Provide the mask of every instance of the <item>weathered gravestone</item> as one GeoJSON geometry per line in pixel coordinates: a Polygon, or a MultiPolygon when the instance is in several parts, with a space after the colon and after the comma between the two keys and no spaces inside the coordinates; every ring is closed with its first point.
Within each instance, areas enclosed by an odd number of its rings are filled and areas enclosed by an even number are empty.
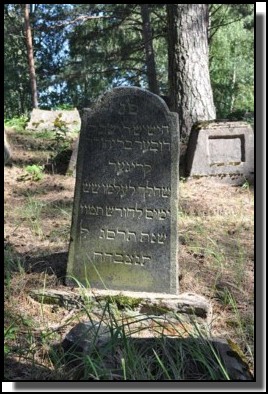
{"type": "Polygon", "coordinates": [[[244,122],[212,121],[214,122],[201,122],[194,125],[191,131],[187,151],[187,157],[186,172],[189,177],[209,176],[213,176],[220,180],[235,184],[239,184],[244,183],[246,179],[252,183],[254,175],[254,137],[252,128],[248,123],[244,122]]]}
{"type": "Polygon", "coordinates": [[[78,137],[73,141],[72,146],[72,152],[68,167],[67,172],[68,175],[71,175],[76,176],[76,168],[78,151],[79,141],[79,137],[78,137]]]}
{"type": "Polygon", "coordinates": [[[11,151],[10,146],[7,140],[6,130],[4,128],[4,165],[6,165],[10,159],[11,157],[11,151]]]}
{"type": "Polygon", "coordinates": [[[27,125],[25,129],[30,130],[40,131],[47,130],[59,130],[63,128],[68,131],[75,131],[79,130],[81,125],[81,121],[79,113],[77,109],[69,110],[51,110],[33,109],[30,120],[27,125]]]}
{"type": "MultiPolygon", "coordinates": [[[[67,278],[73,276],[83,283],[89,283],[92,288],[152,292],[177,294],[178,290],[178,183],[179,143],[177,115],[170,112],[164,101],[156,95],[138,88],[124,88],[115,89],[101,97],[93,109],[85,109],[82,123],[76,172],[76,183],[70,245],[67,272],[67,278]]],[[[68,284],[74,283],[72,279],[67,279],[68,284]]]]}

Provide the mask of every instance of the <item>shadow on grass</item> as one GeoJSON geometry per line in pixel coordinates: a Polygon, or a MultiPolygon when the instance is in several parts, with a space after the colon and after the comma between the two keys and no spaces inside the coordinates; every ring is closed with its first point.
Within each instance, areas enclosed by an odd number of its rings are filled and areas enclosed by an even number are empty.
{"type": "Polygon", "coordinates": [[[4,378],[3,376],[4,381],[34,381],[32,380],[41,381],[46,381],[56,380],[60,377],[54,373],[50,368],[41,365],[33,364],[29,359],[28,363],[25,359],[19,361],[10,356],[6,356],[4,359],[4,378]]]}
{"type": "Polygon", "coordinates": [[[53,253],[48,255],[40,256],[27,256],[24,262],[24,267],[27,272],[34,272],[38,273],[45,272],[50,272],[56,275],[58,279],[62,279],[62,281],[66,274],[68,254],[67,252],[61,252],[57,253],[53,253]]]}
{"type": "MultiPolygon", "coordinates": [[[[68,256],[68,252],[60,252],[48,254],[47,255],[31,256],[17,253],[13,245],[7,242],[4,247],[8,254],[12,256],[12,264],[9,263],[7,269],[9,274],[18,271],[18,266],[24,269],[26,273],[43,273],[45,272],[49,274],[54,275],[58,278],[60,282],[64,283],[64,279],[66,275],[67,264],[68,256]]],[[[10,257],[4,257],[8,259],[10,257]]]]}
{"type": "Polygon", "coordinates": [[[66,336],[65,340],[59,345],[52,347],[54,356],[59,352],[65,365],[71,372],[72,379],[79,380],[169,380],[186,380],[190,381],[207,380],[226,380],[237,381],[254,380],[246,364],[241,360],[236,352],[232,350],[226,342],[221,340],[207,340],[201,337],[195,338],[150,337],[148,338],[118,337],[111,335],[111,329],[107,338],[103,337],[97,333],[92,340],[81,336],[73,342],[69,342],[70,334],[66,336]]]}

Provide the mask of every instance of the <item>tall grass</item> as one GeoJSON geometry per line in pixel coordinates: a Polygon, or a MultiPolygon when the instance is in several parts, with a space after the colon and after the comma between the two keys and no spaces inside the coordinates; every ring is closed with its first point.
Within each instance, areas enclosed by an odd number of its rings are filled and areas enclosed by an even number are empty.
{"type": "Polygon", "coordinates": [[[22,218],[26,219],[30,226],[30,228],[34,235],[38,236],[38,237],[42,238],[43,235],[42,222],[41,214],[45,204],[44,202],[40,201],[35,198],[31,196],[27,196],[26,202],[23,209],[22,218]]]}
{"type": "MultiPolygon", "coordinates": [[[[7,327],[5,334],[5,352],[7,357],[17,354],[23,362],[28,364],[33,372],[29,372],[28,379],[33,380],[42,379],[43,373],[51,380],[118,380],[131,381],[146,380],[150,381],[159,380],[230,380],[229,375],[220,355],[210,339],[210,333],[207,327],[199,324],[193,316],[191,323],[191,330],[181,315],[174,313],[162,316],[150,316],[134,313],[125,305],[124,309],[118,307],[115,297],[110,297],[104,301],[99,299],[99,306],[96,310],[96,303],[89,294],[88,287],[81,284],[77,279],[73,278],[79,289],[81,300],[78,304],[77,312],[56,327],[52,325],[47,318],[47,308],[45,295],[39,304],[40,316],[39,327],[35,327],[34,321],[25,323],[26,319],[21,310],[21,323],[19,324],[17,318],[11,321],[7,327]],[[81,319],[88,322],[72,344],[63,350],[61,345],[54,346],[55,339],[60,343],[63,338],[60,333],[64,326],[69,331],[68,327],[81,319]],[[26,330],[26,334],[21,341],[21,332],[26,330]],[[168,325],[170,334],[166,335],[168,325]],[[16,349],[14,353],[14,343],[16,349]]],[[[238,314],[234,300],[230,298],[227,302],[231,303],[238,314]]],[[[43,283],[44,294],[47,285],[45,276],[43,283]]],[[[243,330],[242,324],[239,329],[243,330]]]]}
{"type": "Polygon", "coordinates": [[[203,380],[229,380],[228,373],[217,351],[210,342],[203,329],[195,322],[195,332],[188,332],[187,338],[181,336],[180,330],[176,330],[176,323],[182,324],[180,317],[174,313],[172,319],[174,330],[172,337],[167,337],[161,330],[167,318],[154,318],[138,314],[130,323],[123,323],[117,318],[111,305],[108,301],[103,309],[104,313],[98,323],[95,321],[88,325],[88,329],[77,338],[77,342],[68,351],[68,359],[76,362],[77,366],[73,366],[73,379],[86,380],[203,380]],[[90,347],[85,352],[81,351],[82,343],[86,343],[86,338],[90,338],[90,347]],[[153,322],[155,332],[148,336],[148,324],[153,322]],[[75,351],[77,345],[80,349],[80,353],[75,351]]]}

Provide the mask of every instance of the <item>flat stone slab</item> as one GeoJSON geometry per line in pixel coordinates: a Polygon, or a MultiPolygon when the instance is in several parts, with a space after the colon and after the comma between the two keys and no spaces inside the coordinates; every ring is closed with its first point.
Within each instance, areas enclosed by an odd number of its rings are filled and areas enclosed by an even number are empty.
{"type": "MultiPolygon", "coordinates": [[[[212,305],[205,297],[192,293],[183,293],[179,295],[174,295],[159,293],[136,292],[126,291],[112,291],[97,289],[87,290],[83,289],[83,296],[92,303],[92,308],[102,308],[108,303],[113,303],[117,305],[120,310],[124,309],[131,310],[136,314],[141,314],[149,316],[158,316],[180,314],[181,318],[186,321],[191,321],[192,317],[203,324],[210,326],[212,319],[212,305]]],[[[30,294],[32,298],[43,303],[54,304],[68,308],[81,307],[84,303],[78,288],[72,291],[54,290],[32,290],[30,294]]]]}
{"type": "Polygon", "coordinates": [[[71,110],[51,110],[33,109],[30,120],[26,126],[26,130],[44,131],[45,130],[60,130],[60,126],[64,127],[68,132],[75,131],[79,131],[81,126],[81,121],[79,113],[77,109],[71,110]]]}
{"type": "Polygon", "coordinates": [[[178,295],[174,295],[159,293],[138,292],[124,291],[111,291],[95,289],[91,292],[95,298],[104,300],[113,297],[116,299],[121,300],[127,304],[127,299],[139,300],[138,306],[137,310],[142,313],[153,314],[158,310],[158,314],[162,314],[170,312],[177,313],[182,313],[199,316],[205,318],[210,322],[212,315],[212,306],[205,297],[192,293],[183,293],[178,295]]]}
{"type": "Polygon", "coordinates": [[[254,135],[251,126],[245,122],[236,122],[220,121],[218,122],[199,122],[193,126],[189,140],[187,151],[186,166],[186,175],[189,177],[203,177],[207,176],[214,177],[215,179],[237,185],[242,184],[247,180],[253,183],[254,175],[254,135]]]}
{"type": "Polygon", "coordinates": [[[74,204],[66,283],[72,285],[77,285],[76,280],[95,288],[114,290],[129,290],[178,294],[178,174],[179,152],[178,119],[177,114],[170,112],[166,104],[160,97],[142,89],[125,87],[115,89],[102,96],[93,108],[84,110],[78,152],[74,204]]]}

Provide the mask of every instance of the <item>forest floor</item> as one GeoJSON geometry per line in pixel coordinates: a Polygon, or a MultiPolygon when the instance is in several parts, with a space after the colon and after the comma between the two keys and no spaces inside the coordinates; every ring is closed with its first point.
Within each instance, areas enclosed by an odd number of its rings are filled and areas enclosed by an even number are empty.
{"type": "MultiPolygon", "coordinates": [[[[87,316],[82,314],[69,319],[70,311],[60,306],[41,304],[29,297],[30,290],[43,288],[66,289],[63,282],[66,269],[75,181],[75,177],[58,174],[51,174],[41,171],[42,175],[38,180],[40,173],[27,170],[27,166],[46,164],[51,154],[51,141],[16,132],[10,128],[8,136],[13,152],[12,164],[5,167],[4,178],[5,246],[5,378],[10,381],[31,380],[55,380],[68,379],[60,369],[54,365],[48,350],[53,343],[62,341],[67,332],[79,321],[87,320],[87,316]]],[[[193,292],[208,298],[213,307],[213,315],[212,336],[228,339],[239,346],[253,374],[254,346],[254,190],[247,182],[241,186],[233,186],[219,183],[211,179],[186,180],[182,178],[180,184],[179,215],[179,252],[180,292],[193,292]]]]}

